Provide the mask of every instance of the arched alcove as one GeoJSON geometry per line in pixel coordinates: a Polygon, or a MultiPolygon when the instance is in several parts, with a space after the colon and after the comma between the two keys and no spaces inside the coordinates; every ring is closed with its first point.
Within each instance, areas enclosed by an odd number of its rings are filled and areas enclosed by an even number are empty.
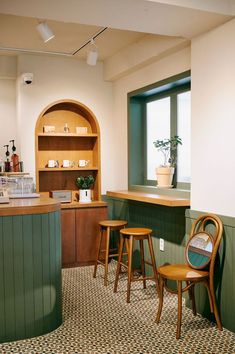
{"type": "Polygon", "coordinates": [[[35,130],[36,158],[36,181],[37,191],[43,193],[47,193],[53,190],[69,190],[73,191],[73,197],[77,190],[75,180],[79,176],[93,175],[95,179],[95,183],[93,187],[93,201],[100,201],[100,131],[98,122],[92,111],[82,103],[72,100],[60,100],[53,103],[46,107],[39,116],[37,121],[35,130]],[[58,166],[54,167],[48,167],[48,160],[53,160],[58,161],[58,166]],[[87,165],[79,168],[78,161],[83,160],[89,161],[87,165]],[[72,164],[68,167],[63,167],[63,160],[69,160],[72,164]],[[77,129],[82,127],[84,131],[77,129]]]}

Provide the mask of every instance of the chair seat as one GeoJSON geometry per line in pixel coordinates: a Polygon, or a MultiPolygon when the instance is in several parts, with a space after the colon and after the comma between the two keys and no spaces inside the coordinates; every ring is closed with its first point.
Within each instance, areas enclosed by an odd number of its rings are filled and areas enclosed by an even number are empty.
{"type": "Polygon", "coordinates": [[[159,274],[164,278],[171,279],[171,280],[192,281],[201,281],[209,276],[209,272],[207,271],[197,270],[192,268],[185,264],[176,264],[172,265],[168,265],[162,266],[157,269],[159,274]]]}

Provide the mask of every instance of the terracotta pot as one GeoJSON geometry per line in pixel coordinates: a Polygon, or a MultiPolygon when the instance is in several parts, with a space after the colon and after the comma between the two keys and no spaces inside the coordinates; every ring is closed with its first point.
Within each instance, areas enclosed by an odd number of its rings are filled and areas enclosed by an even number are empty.
{"type": "Polygon", "coordinates": [[[175,170],[174,167],[169,167],[165,166],[167,167],[160,167],[156,168],[157,182],[157,187],[162,188],[171,188],[173,187],[172,182],[174,171],[175,170]]]}

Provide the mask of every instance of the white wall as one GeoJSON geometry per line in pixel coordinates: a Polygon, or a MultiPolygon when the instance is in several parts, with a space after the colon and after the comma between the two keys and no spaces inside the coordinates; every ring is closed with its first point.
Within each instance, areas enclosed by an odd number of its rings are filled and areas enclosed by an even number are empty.
{"type": "Polygon", "coordinates": [[[17,134],[16,110],[16,84],[15,80],[11,79],[0,79],[0,157],[5,158],[5,153],[6,149],[2,146],[8,143],[11,147],[13,145],[9,143],[9,140],[16,139],[16,145],[19,150],[19,145],[16,138],[17,134]]]}
{"type": "Polygon", "coordinates": [[[100,63],[94,67],[89,66],[84,62],[69,58],[28,55],[20,55],[18,62],[18,74],[17,95],[18,99],[17,108],[17,113],[19,120],[19,134],[21,138],[21,157],[24,162],[25,170],[34,175],[35,169],[35,124],[41,112],[48,104],[61,99],[74,99],[79,101],[88,106],[93,112],[97,118],[100,126],[101,134],[101,150],[102,172],[102,192],[109,188],[112,183],[113,174],[111,173],[113,160],[112,155],[113,130],[112,125],[112,84],[103,81],[103,67],[100,63]],[[25,72],[30,72],[34,74],[34,82],[30,85],[23,85],[21,75],[25,72]]]}
{"type": "Polygon", "coordinates": [[[117,80],[114,84],[114,105],[113,109],[114,113],[113,129],[115,132],[114,143],[115,149],[115,153],[113,157],[118,167],[117,172],[114,177],[115,177],[113,188],[116,189],[127,189],[128,185],[128,163],[127,128],[127,94],[130,92],[150,84],[157,82],[161,80],[188,70],[190,69],[190,48],[188,47],[145,67],[121,79],[117,80]]]}
{"type": "Polygon", "coordinates": [[[235,171],[235,47],[234,43],[235,31],[235,19],[218,28],[192,41],[192,161],[191,208],[195,210],[207,211],[229,216],[235,217],[235,190],[234,183],[235,179],[234,175],[235,171]]]}

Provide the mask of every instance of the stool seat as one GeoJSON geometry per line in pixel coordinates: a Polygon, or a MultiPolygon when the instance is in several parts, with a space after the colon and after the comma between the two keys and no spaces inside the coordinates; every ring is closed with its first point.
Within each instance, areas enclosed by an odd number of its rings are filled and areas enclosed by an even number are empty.
{"type": "Polygon", "coordinates": [[[127,228],[120,230],[120,234],[121,233],[124,235],[142,236],[146,236],[152,233],[152,230],[148,228],[127,228]]]}
{"type": "Polygon", "coordinates": [[[143,288],[146,289],[146,280],[153,279],[156,283],[157,292],[159,293],[158,277],[153,248],[151,236],[152,230],[148,228],[124,228],[120,230],[120,242],[118,262],[116,272],[115,282],[114,287],[114,292],[117,292],[119,277],[121,269],[121,265],[127,268],[128,279],[127,280],[127,303],[130,303],[130,298],[131,282],[136,281],[143,281],[143,288]],[[133,250],[133,245],[134,241],[139,241],[141,261],[141,277],[134,278],[134,272],[132,268],[133,250]],[[144,241],[147,241],[151,262],[144,260],[144,241]],[[145,264],[152,266],[153,270],[153,276],[146,276],[145,269],[145,264]],[[124,245],[125,241],[128,258],[127,265],[123,263],[122,259],[125,253],[123,253],[124,245]]]}
{"type": "Polygon", "coordinates": [[[105,221],[101,221],[100,220],[99,225],[105,227],[117,228],[125,226],[127,223],[127,221],[121,220],[103,220],[105,221]]]}
{"type": "Polygon", "coordinates": [[[128,222],[124,220],[103,220],[98,223],[100,228],[100,231],[98,236],[99,238],[99,242],[96,261],[95,262],[93,277],[96,278],[97,266],[100,265],[104,266],[105,269],[104,274],[104,285],[107,286],[108,282],[108,266],[109,258],[111,257],[118,256],[119,252],[115,249],[110,250],[109,245],[110,245],[110,241],[111,231],[114,230],[119,230],[125,227],[125,226],[128,222]],[[105,245],[103,250],[102,248],[102,241],[104,237],[105,239],[105,245]],[[104,253],[104,257],[102,258],[100,253],[104,253]],[[112,251],[116,251],[115,253],[112,251]]]}

